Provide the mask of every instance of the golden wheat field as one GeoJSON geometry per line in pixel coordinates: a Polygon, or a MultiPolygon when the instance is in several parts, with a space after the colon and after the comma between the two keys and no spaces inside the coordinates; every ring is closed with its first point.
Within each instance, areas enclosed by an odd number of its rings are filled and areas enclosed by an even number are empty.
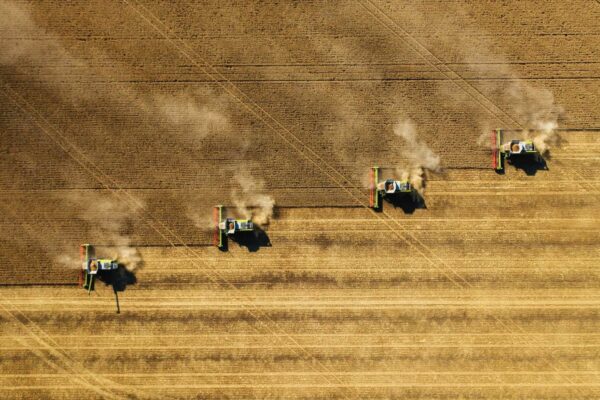
{"type": "Polygon", "coordinates": [[[0,399],[599,399],[600,391],[600,3],[593,1],[376,0],[332,1],[0,0],[0,399]],[[507,164],[504,175],[493,170],[489,132],[500,127],[512,138],[529,138],[544,149],[545,168],[507,164]],[[382,167],[381,177],[408,178],[421,195],[419,201],[388,202],[378,211],[369,208],[369,170],[374,164],[382,167]],[[97,254],[122,261],[122,281],[98,281],[90,294],[78,284],[81,243],[95,244],[97,254]],[[253,234],[228,239],[226,250],[213,246],[213,207],[221,203],[227,215],[251,218],[260,225],[253,234]]]}

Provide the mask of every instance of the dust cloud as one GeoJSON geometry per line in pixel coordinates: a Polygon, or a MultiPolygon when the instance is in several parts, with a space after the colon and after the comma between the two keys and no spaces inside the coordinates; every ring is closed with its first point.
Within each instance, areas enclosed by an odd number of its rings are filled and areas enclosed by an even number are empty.
{"type": "Polygon", "coordinates": [[[266,189],[262,180],[258,180],[254,178],[246,171],[238,171],[234,176],[235,181],[239,184],[239,188],[235,188],[232,192],[232,199],[238,213],[243,217],[251,220],[255,223],[262,226],[268,225],[272,217],[275,203],[274,199],[266,193],[266,189]]]}
{"type": "Polygon", "coordinates": [[[221,97],[217,96],[212,93],[201,93],[197,91],[193,93],[184,92],[174,95],[157,95],[154,99],[146,108],[149,113],[159,109],[166,122],[176,126],[181,130],[191,135],[194,140],[198,141],[211,135],[219,135],[222,137],[230,136],[231,131],[229,122],[227,118],[221,111],[225,106],[225,100],[221,97]]]}
{"type": "MultiPolygon", "coordinates": [[[[551,148],[560,144],[560,137],[558,133],[559,121],[564,113],[563,108],[556,104],[552,93],[548,89],[534,87],[521,81],[517,77],[504,92],[504,99],[514,108],[516,115],[516,120],[523,129],[511,129],[508,137],[504,136],[504,141],[515,139],[531,139],[539,153],[548,157],[551,148]]],[[[492,148],[491,135],[491,129],[486,125],[483,132],[477,140],[478,145],[492,148]]],[[[498,142],[497,146],[502,145],[498,142]]]]}
{"type": "Polygon", "coordinates": [[[402,119],[394,126],[394,134],[403,139],[404,143],[402,150],[402,155],[408,162],[407,167],[400,167],[396,168],[396,174],[403,180],[408,180],[415,189],[419,191],[423,190],[425,186],[425,179],[428,172],[440,172],[440,157],[433,152],[424,141],[419,139],[415,125],[410,119],[402,119]]]}
{"type": "Polygon", "coordinates": [[[547,154],[552,147],[560,144],[557,128],[564,115],[564,109],[558,104],[551,90],[532,84],[533,80],[526,80],[529,71],[516,62],[514,52],[508,56],[498,49],[512,49],[512,44],[499,45],[496,32],[490,32],[486,25],[482,25],[480,17],[469,7],[459,2],[445,2],[445,13],[436,14],[426,13],[427,8],[418,2],[402,5],[402,15],[406,16],[406,24],[414,28],[430,25],[437,34],[427,37],[419,38],[419,44],[428,49],[448,49],[448,55],[438,60],[446,65],[441,71],[454,71],[449,76],[456,76],[460,77],[456,85],[449,86],[445,83],[438,87],[440,100],[449,99],[445,103],[449,108],[454,107],[459,113],[468,110],[469,117],[479,126],[478,146],[491,147],[490,135],[492,130],[498,128],[511,131],[512,139],[531,139],[542,154],[547,154]],[[481,82],[474,84],[468,78],[478,76],[481,82]]]}
{"type": "Polygon", "coordinates": [[[519,116],[525,127],[524,134],[526,138],[531,138],[538,151],[543,155],[547,155],[551,147],[559,143],[559,136],[557,132],[559,121],[564,111],[561,107],[555,104],[554,96],[549,90],[542,88],[536,88],[517,80],[511,87],[509,92],[511,97],[515,101],[516,105],[515,109],[519,116]]]}
{"type": "Polygon", "coordinates": [[[0,64],[5,65],[17,65],[25,61],[30,62],[41,61],[50,54],[67,56],[64,50],[54,39],[35,40],[41,36],[46,36],[46,32],[35,24],[31,16],[30,11],[23,6],[9,1],[0,1],[0,32],[3,38],[0,42],[0,64]]]}
{"type": "MultiPolygon", "coordinates": [[[[79,210],[79,218],[88,226],[87,235],[93,245],[95,240],[100,241],[102,246],[110,247],[114,254],[98,255],[98,256],[114,258],[133,272],[141,266],[143,261],[139,251],[132,244],[131,231],[133,220],[140,213],[142,205],[132,206],[128,203],[105,196],[96,196],[77,193],[73,193],[62,196],[65,203],[79,210]]],[[[73,265],[73,256],[64,254],[55,258],[57,262],[67,265],[73,265]]],[[[74,265],[79,265],[77,260],[74,265]]]]}
{"type": "Polygon", "coordinates": [[[210,231],[215,228],[213,219],[209,215],[205,214],[201,214],[195,211],[196,210],[189,209],[187,213],[187,217],[192,221],[195,227],[201,230],[206,232],[210,231]]]}
{"type": "Polygon", "coordinates": [[[70,54],[57,38],[36,23],[30,10],[25,4],[2,0],[0,4],[0,53],[0,66],[5,74],[3,78],[7,83],[16,76],[23,74],[29,75],[32,81],[41,82],[52,87],[52,92],[74,104],[94,100],[93,94],[87,91],[74,90],[72,86],[59,84],[75,79],[73,71],[85,71],[88,67],[86,62],[70,54]]]}
{"type": "MultiPolygon", "coordinates": [[[[228,106],[227,99],[212,92],[202,91],[196,91],[192,93],[182,93],[166,96],[162,95],[155,97],[153,102],[146,104],[147,110],[158,109],[166,118],[166,122],[181,131],[187,132],[186,137],[201,145],[204,141],[213,139],[218,140],[229,153],[235,153],[235,159],[241,158],[243,162],[249,144],[246,139],[233,130],[226,112],[228,106]]],[[[254,177],[246,170],[241,167],[225,168],[233,174],[233,180],[237,185],[231,192],[231,200],[239,216],[251,220],[256,224],[264,226],[268,225],[272,217],[275,201],[266,191],[264,181],[254,177]]],[[[214,222],[211,214],[197,210],[193,204],[187,204],[187,216],[197,228],[206,231],[214,228],[214,222]]]]}
{"type": "Polygon", "coordinates": [[[59,255],[54,258],[54,261],[59,264],[63,267],[69,269],[80,269],[81,267],[81,262],[80,258],[76,257],[69,253],[65,252],[65,253],[59,255]]]}
{"type": "Polygon", "coordinates": [[[490,127],[489,113],[484,116],[480,115],[480,122],[483,132],[477,143],[488,145],[491,129],[498,128],[514,130],[518,127],[522,134],[514,139],[532,139],[539,152],[546,155],[552,146],[559,144],[559,137],[557,131],[560,121],[564,115],[564,110],[562,106],[558,105],[552,92],[546,88],[535,86],[523,79],[518,72],[514,70],[506,57],[491,50],[493,45],[484,38],[480,29],[478,28],[479,35],[476,43],[469,42],[474,39],[462,31],[456,38],[463,60],[467,63],[470,69],[481,76],[493,78],[487,81],[487,99],[492,103],[492,109],[496,109],[494,123],[502,126],[490,127]]]}

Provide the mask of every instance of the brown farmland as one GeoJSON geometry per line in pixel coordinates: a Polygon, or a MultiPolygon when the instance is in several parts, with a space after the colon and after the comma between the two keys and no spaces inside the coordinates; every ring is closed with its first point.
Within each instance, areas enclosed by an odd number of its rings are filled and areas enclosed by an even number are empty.
{"type": "Polygon", "coordinates": [[[600,3],[593,1],[320,1],[6,1],[0,4],[0,399],[101,399],[600,399],[600,201],[600,3]],[[411,156],[393,131],[398,121],[412,121],[420,141],[439,157],[441,171],[428,173],[423,208],[385,204],[381,213],[370,210],[365,182],[370,165],[410,168],[411,156]],[[526,171],[508,165],[504,175],[493,172],[489,150],[479,137],[494,128],[527,129],[544,111],[558,112],[558,140],[546,158],[548,170],[526,171]],[[210,217],[213,204],[225,204],[231,213],[246,185],[275,201],[273,216],[259,240],[229,244],[227,253],[211,245],[210,217]],[[90,296],[77,285],[79,244],[88,242],[108,257],[129,258],[129,285],[118,290],[121,313],[116,314],[113,288],[100,282],[90,296]]]}

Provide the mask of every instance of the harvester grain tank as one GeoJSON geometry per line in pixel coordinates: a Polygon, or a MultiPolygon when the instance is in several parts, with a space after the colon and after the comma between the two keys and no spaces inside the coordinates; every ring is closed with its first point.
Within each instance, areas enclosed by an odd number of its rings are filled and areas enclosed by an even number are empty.
{"type": "Polygon", "coordinates": [[[213,242],[217,247],[222,248],[225,246],[225,241],[228,236],[233,236],[240,232],[252,232],[254,229],[254,225],[251,220],[243,219],[239,219],[223,216],[224,212],[223,213],[224,206],[220,205],[214,206],[213,215],[215,230],[213,242]]]}
{"type": "Polygon", "coordinates": [[[375,166],[372,167],[370,172],[369,197],[369,204],[371,208],[378,209],[381,207],[381,199],[385,197],[400,194],[412,194],[413,189],[409,181],[405,180],[401,180],[387,179],[380,182],[379,177],[380,167],[375,166]]]}
{"type": "Polygon", "coordinates": [[[498,171],[504,171],[504,162],[513,158],[523,156],[533,156],[536,160],[539,158],[539,154],[532,140],[524,140],[514,139],[503,143],[503,129],[497,129],[492,132],[492,161],[494,169],[498,171]]]}

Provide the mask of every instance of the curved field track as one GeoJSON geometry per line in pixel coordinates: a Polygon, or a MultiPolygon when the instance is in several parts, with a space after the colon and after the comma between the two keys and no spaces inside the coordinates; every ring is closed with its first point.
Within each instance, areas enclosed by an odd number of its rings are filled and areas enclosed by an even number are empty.
{"type": "Polygon", "coordinates": [[[359,0],[352,2],[306,1],[41,1],[0,1],[0,399],[600,399],[600,128],[600,3],[593,1],[411,1],[359,0]],[[396,123],[411,120],[420,142],[440,157],[441,172],[429,173],[421,207],[384,202],[383,212],[370,211],[365,183],[370,165],[383,165],[385,177],[396,167],[410,169],[413,155],[394,131],[396,123]],[[534,125],[550,110],[558,117],[559,129],[543,170],[531,171],[508,166],[504,175],[495,173],[482,135],[499,126],[514,131],[534,125]],[[242,198],[253,208],[267,196],[275,200],[272,220],[258,236],[229,241],[226,253],[211,245],[211,206],[222,203],[231,214],[242,198]],[[79,243],[95,243],[99,256],[116,257],[127,263],[126,283],[113,286],[99,282],[90,295],[77,286],[79,243]]]}

